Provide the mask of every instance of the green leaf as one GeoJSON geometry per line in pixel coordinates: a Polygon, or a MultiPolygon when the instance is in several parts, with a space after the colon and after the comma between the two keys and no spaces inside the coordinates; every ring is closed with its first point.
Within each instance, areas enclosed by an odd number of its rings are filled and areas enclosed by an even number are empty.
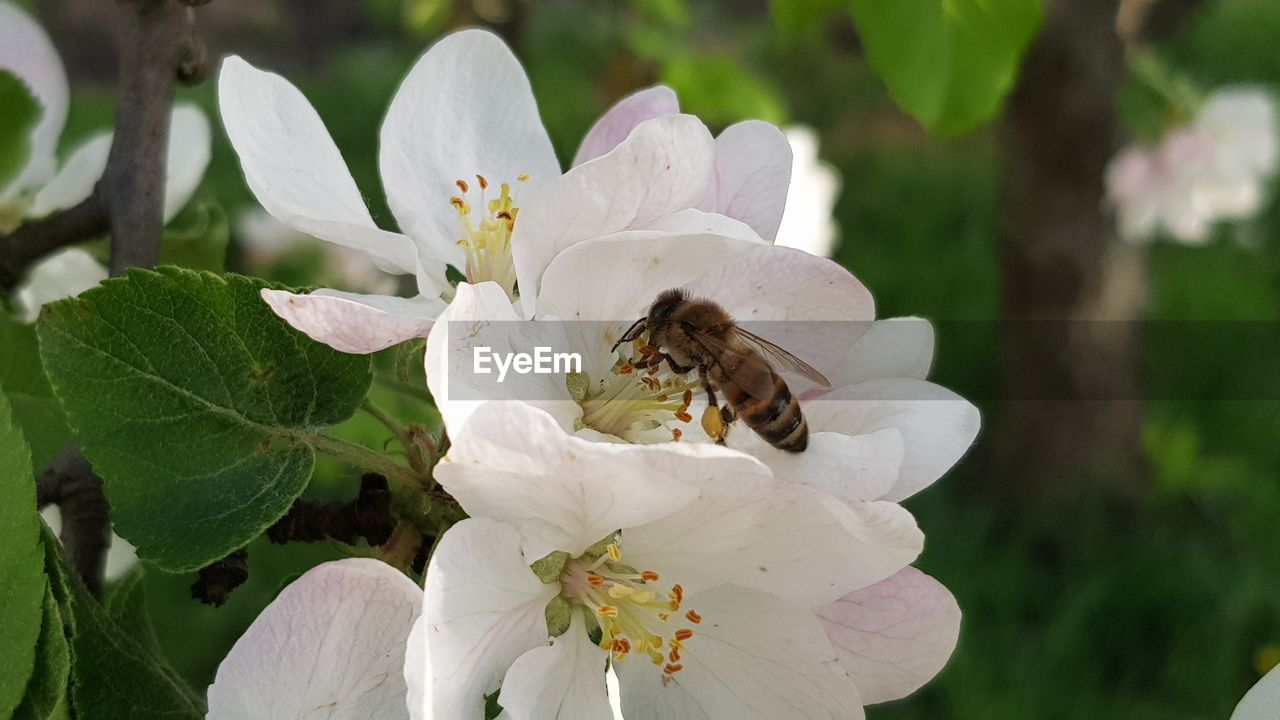
{"type": "Polygon", "coordinates": [[[204,717],[203,699],[186,684],[163,658],[140,642],[113,620],[108,610],[91,596],[77,575],[68,568],[59,550],[57,541],[45,526],[46,565],[55,595],[65,611],[70,638],[71,676],[71,694],[74,716],[80,720],[197,720],[204,717]]]}
{"type": "Polygon", "coordinates": [[[35,96],[22,80],[9,71],[0,69],[0,187],[4,186],[19,173],[27,161],[31,151],[30,134],[43,113],[43,109],[35,96]]]}
{"type": "Polygon", "coordinates": [[[933,133],[956,134],[973,128],[994,116],[1015,81],[1020,60],[1039,27],[1043,16],[1041,0],[852,0],[852,10],[870,65],[884,81],[897,104],[933,133]]]}
{"type": "Polygon", "coordinates": [[[341,354],[292,330],[259,298],[264,282],[236,275],[218,276],[168,267],[155,271],[133,270],[77,297],[46,306],[37,325],[45,366],[78,443],[103,479],[118,533],[137,547],[139,555],[172,572],[199,568],[246,544],[283,515],[306,486],[316,458],[311,444],[319,430],[351,417],[372,382],[369,357],[341,354]]]}
{"type": "Polygon", "coordinates": [[[21,704],[14,713],[13,720],[44,720],[52,716],[64,700],[70,668],[69,648],[64,631],[63,618],[53,592],[51,583],[47,581],[45,585],[45,596],[40,634],[36,648],[34,671],[21,704]]]}
{"type": "Polygon", "coordinates": [[[104,603],[107,614],[122,630],[149,651],[158,656],[162,654],[158,640],[151,625],[146,607],[144,579],[145,571],[142,565],[138,564],[115,583],[107,593],[104,603]]]}
{"type": "Polygon", "coordinates": [[[0,356],[0,386],[11,405],[14,418],[29,443],[32,467],[37,473],[55,457],[72,437],[57,400],[54,396],[41,363],[37,337],[34,325],[23,323],[14,318],[0,317],[0,344],[5,350],[0,356]]]}
{"type": "Polygon", "coordinates": [[[40,538],[40,522],[36,511],[34,478],[28,449],[20,428],[14,424],[8,401],[0,393],[0,649],[0,717],[8,717],[21,702],[34,669],[47,583],[43,576],[43,551],[40,538]]]}

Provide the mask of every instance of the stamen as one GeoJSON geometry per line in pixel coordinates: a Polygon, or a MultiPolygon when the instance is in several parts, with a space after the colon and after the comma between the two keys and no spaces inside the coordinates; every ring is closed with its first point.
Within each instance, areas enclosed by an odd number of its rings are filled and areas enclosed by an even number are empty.
{"type": "Polygon", "coordinates": [[[488,181],[484,176],[477,174],[476,177],[481,189],[484,190],[488,188],[488,181]]]}
{"type": "Polygon", "coordinates": [[[464,195],[469,192],[469,185],[463,179],[458,179],[455,184],[460,190],[464,195]]]}
{"type": "Polygon", "coordinates": [[[702,622],[702,618],[697,612],[691,609],[685,615],[686,619],[695,624],[699,624],[702,622]]]}

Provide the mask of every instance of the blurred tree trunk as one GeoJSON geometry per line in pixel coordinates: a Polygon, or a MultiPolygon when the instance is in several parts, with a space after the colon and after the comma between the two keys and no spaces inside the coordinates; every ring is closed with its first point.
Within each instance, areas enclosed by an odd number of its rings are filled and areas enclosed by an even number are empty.
{"type": "Polygon", "coordinates": [[[1086,502],[1130,507],[1148,483],[1141,440],[1143,414],[1138,382],[1139,343],[1136,325],[1145,299],[1147,264],[1144,249],[1115,242],[1113,220],[1104,205],[1104,172],[1121,139],[1114,98],[1125,76],[1124,48],[1115,28],[1119,0],[1049,0],[1044,27],[1028,53],[1006,111],[1002,133],[1005,179],[1000,256],[1004,281],[1001,361],[1002,403],[992,439],[993,471],[987,481],[1002,499],[1029,510],[1086,502]]]}

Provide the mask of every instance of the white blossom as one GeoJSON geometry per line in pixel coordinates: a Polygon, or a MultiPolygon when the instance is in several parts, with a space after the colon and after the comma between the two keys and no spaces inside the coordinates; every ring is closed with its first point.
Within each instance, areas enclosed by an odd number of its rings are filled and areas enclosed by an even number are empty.
{"type": "MultiPolygon", "coordinates": [[[[918,554],[923,539],[909,514],[893,503],[839,500],[804,486],[777,481],[762,464],[741,453],[709,445],[671,443],[632,447],[571,438],[545,413],[522,403],[490,403],[477,410],[436,472],[440,482],[473,517],[452,527],[439,542],[428,568],[423,616],[413,636],[406,671],[416,717],[483,718],[484,696],[500,690],[498,700],[509,718],[594,718],[611,716],[605,684],[606,661],[616,670],[626,718],[858,717],[863,702],[858,683],[866,671],[845,668],[817,611],[895,575],[918,554]]],[[[875,633],[875,621],[862,626],[875,633]]]]}
{"type": "Polygon", "coordinates": [[[1235,709],[1229,720],[1273,720],[1280,716],[1280,668],[1273,668],[1247,692],[1235,709]]]}

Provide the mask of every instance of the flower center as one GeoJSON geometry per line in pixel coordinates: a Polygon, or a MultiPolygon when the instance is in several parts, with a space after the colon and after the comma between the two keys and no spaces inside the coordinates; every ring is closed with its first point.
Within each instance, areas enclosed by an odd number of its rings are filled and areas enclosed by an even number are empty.
{"type": "MultiPolygon", "coordinates": [[[[451,197],[450,201],[458,214],[463,235],[456,243],[466,251],[466,279],[471,283],[490,281],[498,283],[513,301],[517,295],[516,277],[511,249],[511,237],[519,210],[512,195],[510,183],[502,183],[497,197],[488,197],[489,183],[484,176],[476,175],[477,190],[473,193],[468,181],[460,179],[455,182],[461,194],[451,197]],[[469,200],[473,195],[478,202],[480,213],[475,213],[469,200]]],[[[521,174],[517,179],[521,184],[529,180],[529,174],[521,174]]]]}
{"type": "Polygon", "coordinates": [[[598,646],[609,652],[614,663],[634,653],[644,655],[655,665],[661,666],[665,680],[682,670],[681,655],[687,642],[694,636],[694,630],[685,624],[695,625],[702,622],[701,616],[691,608],[681,613],[684,596],[682,586],[674,584],[664,593],[654,592],[660,575],[652,570],[637,571],[623,564],[619,545],[611,542],[599,558],[583,557],[567,562],[562,578],[565,598],[586,607],[593,613],[602,633],[598,646]]]}
{"type": "Polygon", "coordinates": [[[667,440],[680,440],[683,430],[669,427],[673,421],[688,423],[693,419],[688,410],[699,383],[672,373],[665,363],[647,365],[658,352],[658,348],[637,342],[633,344],[632,355],[617,362],[604,378],[596,382],[586,378],[570,378],[570,392],[583,408],[582,425],[633,443],[643,443],[667,440]]]}

